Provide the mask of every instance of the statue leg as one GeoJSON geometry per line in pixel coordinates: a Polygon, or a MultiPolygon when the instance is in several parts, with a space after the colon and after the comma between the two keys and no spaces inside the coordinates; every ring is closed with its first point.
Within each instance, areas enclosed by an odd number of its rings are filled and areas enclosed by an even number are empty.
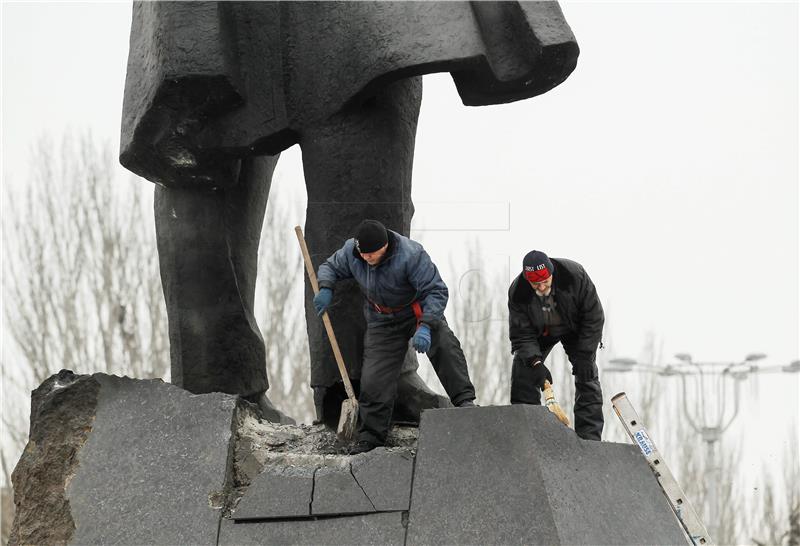
{"type": "Polygon", "coordinates": [[[282,416],[264,395],[268,387],[264,343],[253,314],[258,247],[271,179],[278,156],[249,158],[242,161],[237,184],[229,189],[186,189],[157,186],[155,196],[155,219],[162,284],[168,312],[172,383],[195,393],[222,392],[239,395],[259,404],[266,419],[281,420],[282,416]]]}
{"type": "MultiPolygon", "coordinates": [[[[304,130],[300,140],[308,198],[305,233],[315,269],[350,237],[359,222],[366,218],[377,219],[393,230],[408,236],[414,209],[411,199],[411,182],[415,136],[421,98],[421,78],[409,78],[385,87],[379,94],[362,104],[351,106],[317,126],[304,130]]],[[[306,281],[306,313],[311,359],[311,384],[314,389],[318,420],[335,424],[338,418],[339,405],[344,396],[335,362],[321,322],[313,310],[310,285],[306,281]]],[[[351,377],[357,385],[360,374],[365,326],[362,309],[363,298],[354,282],[338,284],[330,313],[339,344],[351,377]]],[[[413,354],[406,357],[398,386],[399,396],[395,413],[396,419],[417,420],[422,409],[450,405],[447,399],[433,393],[416,374],[417,360],[413,354]]]]}

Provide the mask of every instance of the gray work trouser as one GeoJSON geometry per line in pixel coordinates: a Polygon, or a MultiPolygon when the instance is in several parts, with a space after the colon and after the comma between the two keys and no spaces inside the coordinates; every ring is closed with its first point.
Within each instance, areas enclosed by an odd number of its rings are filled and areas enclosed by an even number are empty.
{"type": "MultiPolygon", "coordinates": [[[[370,322],[367,326],[364,345],[364,356],[361,374],[359,408],[361,420],[358,439],[380,445],[384,444],[388,433],[397,392],[397,382],[408,347],[409,339],[414,335],[417,326],[416,319],[413,315],[408,318],[389,322],[370,322]]],[[[475,390],[470,380],[465,357],[458,340],[446,322],[442,321],[431,327],[431,346],[427,354],[440,381],[454,406],[475,398],[475,390]]]]}
{"type": "MultiPolygon", "coordinates": [[[[589,440],[601,440],[604,421],[602,406],[603,401],[596,363],[596,351],[589,355],[580,353],[575,349],[573,335],[562,337],[544,337],[539,339],[539,344],[542,351],[541,360],[545,360],[556,343],[561,342],[573,367],[572,372],[575,378],[575,396],[574,407],[575,431],[579,437],[589,440]],[[575,362],[581,362],[576,367],[575,362]]],[[[533,384],[535,372],[529,362],[524,362],[519,356],[515,356],[512,366],[511,391],[511,404],[541,404],[541,390],[533,384]]]]}

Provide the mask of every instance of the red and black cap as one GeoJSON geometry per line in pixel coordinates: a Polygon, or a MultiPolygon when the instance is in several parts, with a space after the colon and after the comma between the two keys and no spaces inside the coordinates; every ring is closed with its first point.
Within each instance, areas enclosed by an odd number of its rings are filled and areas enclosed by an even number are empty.
{"type": "Polygon", "coordinates": [[[375,220],[368,219],[361,222],[357,229],[355,240],[357,250],[361,253],[368,254],[378,250],[388,243],[388,238],[387,230],[383,224],[375,220]]]}
{"type": "Polygon", "coordinates": [[[523,273],[526,279],[531,282],[541,282],[546,280],[551,277],[554,269],[552,262],[545,253],[537,250],[533,250],[526,255],[523,260],[523,273]]]}

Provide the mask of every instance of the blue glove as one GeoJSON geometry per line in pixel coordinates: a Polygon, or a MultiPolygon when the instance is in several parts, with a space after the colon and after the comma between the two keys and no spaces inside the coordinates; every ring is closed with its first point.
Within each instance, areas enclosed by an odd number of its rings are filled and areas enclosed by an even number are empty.
{"type": "Polygon", "coordinates": [[[321,316],[327,309],[330,305],[332,300],[333,295],[333,291],[329,288],[321,288],[318,293],[313,299],[313,303],[317,312],[318,316],[321,316]]]}
{"type": "Polygon", "coordinates": [[[423,323],[417,330],[413,337],[413,346],[418,353],[427,353],[431,345],[431,333],[429,327],[423,323]]]}

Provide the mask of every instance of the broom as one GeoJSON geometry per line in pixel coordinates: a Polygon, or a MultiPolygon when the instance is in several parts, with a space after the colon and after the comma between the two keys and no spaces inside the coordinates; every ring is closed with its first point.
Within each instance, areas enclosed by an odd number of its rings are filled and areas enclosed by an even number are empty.
{"type": "MultiPolygon", "coordinates": [[[[323,313],[322,318],[338,367],[348,398],[342,403],[337,431],[337,435],[340,440],[350,442],[355,436],[358,414],[358,403],[339,347],[333,330],[329,315],[327,311],[323,313]]],[[[316,274],[313,268],[309,252],[300,226],[296,226],[295,230],[301,249],[306,268],[313,291],[316,296],[319,292],[319,288],[316,274]]]]}
{"type": "Polygon", "coordinates": [[[555,398],[552,387],[549,381],[545,380],[543,390],[545,398],[545,404],[550,411],[566,426],[570,427],[570,421],[566,414],[555,398]]]}

